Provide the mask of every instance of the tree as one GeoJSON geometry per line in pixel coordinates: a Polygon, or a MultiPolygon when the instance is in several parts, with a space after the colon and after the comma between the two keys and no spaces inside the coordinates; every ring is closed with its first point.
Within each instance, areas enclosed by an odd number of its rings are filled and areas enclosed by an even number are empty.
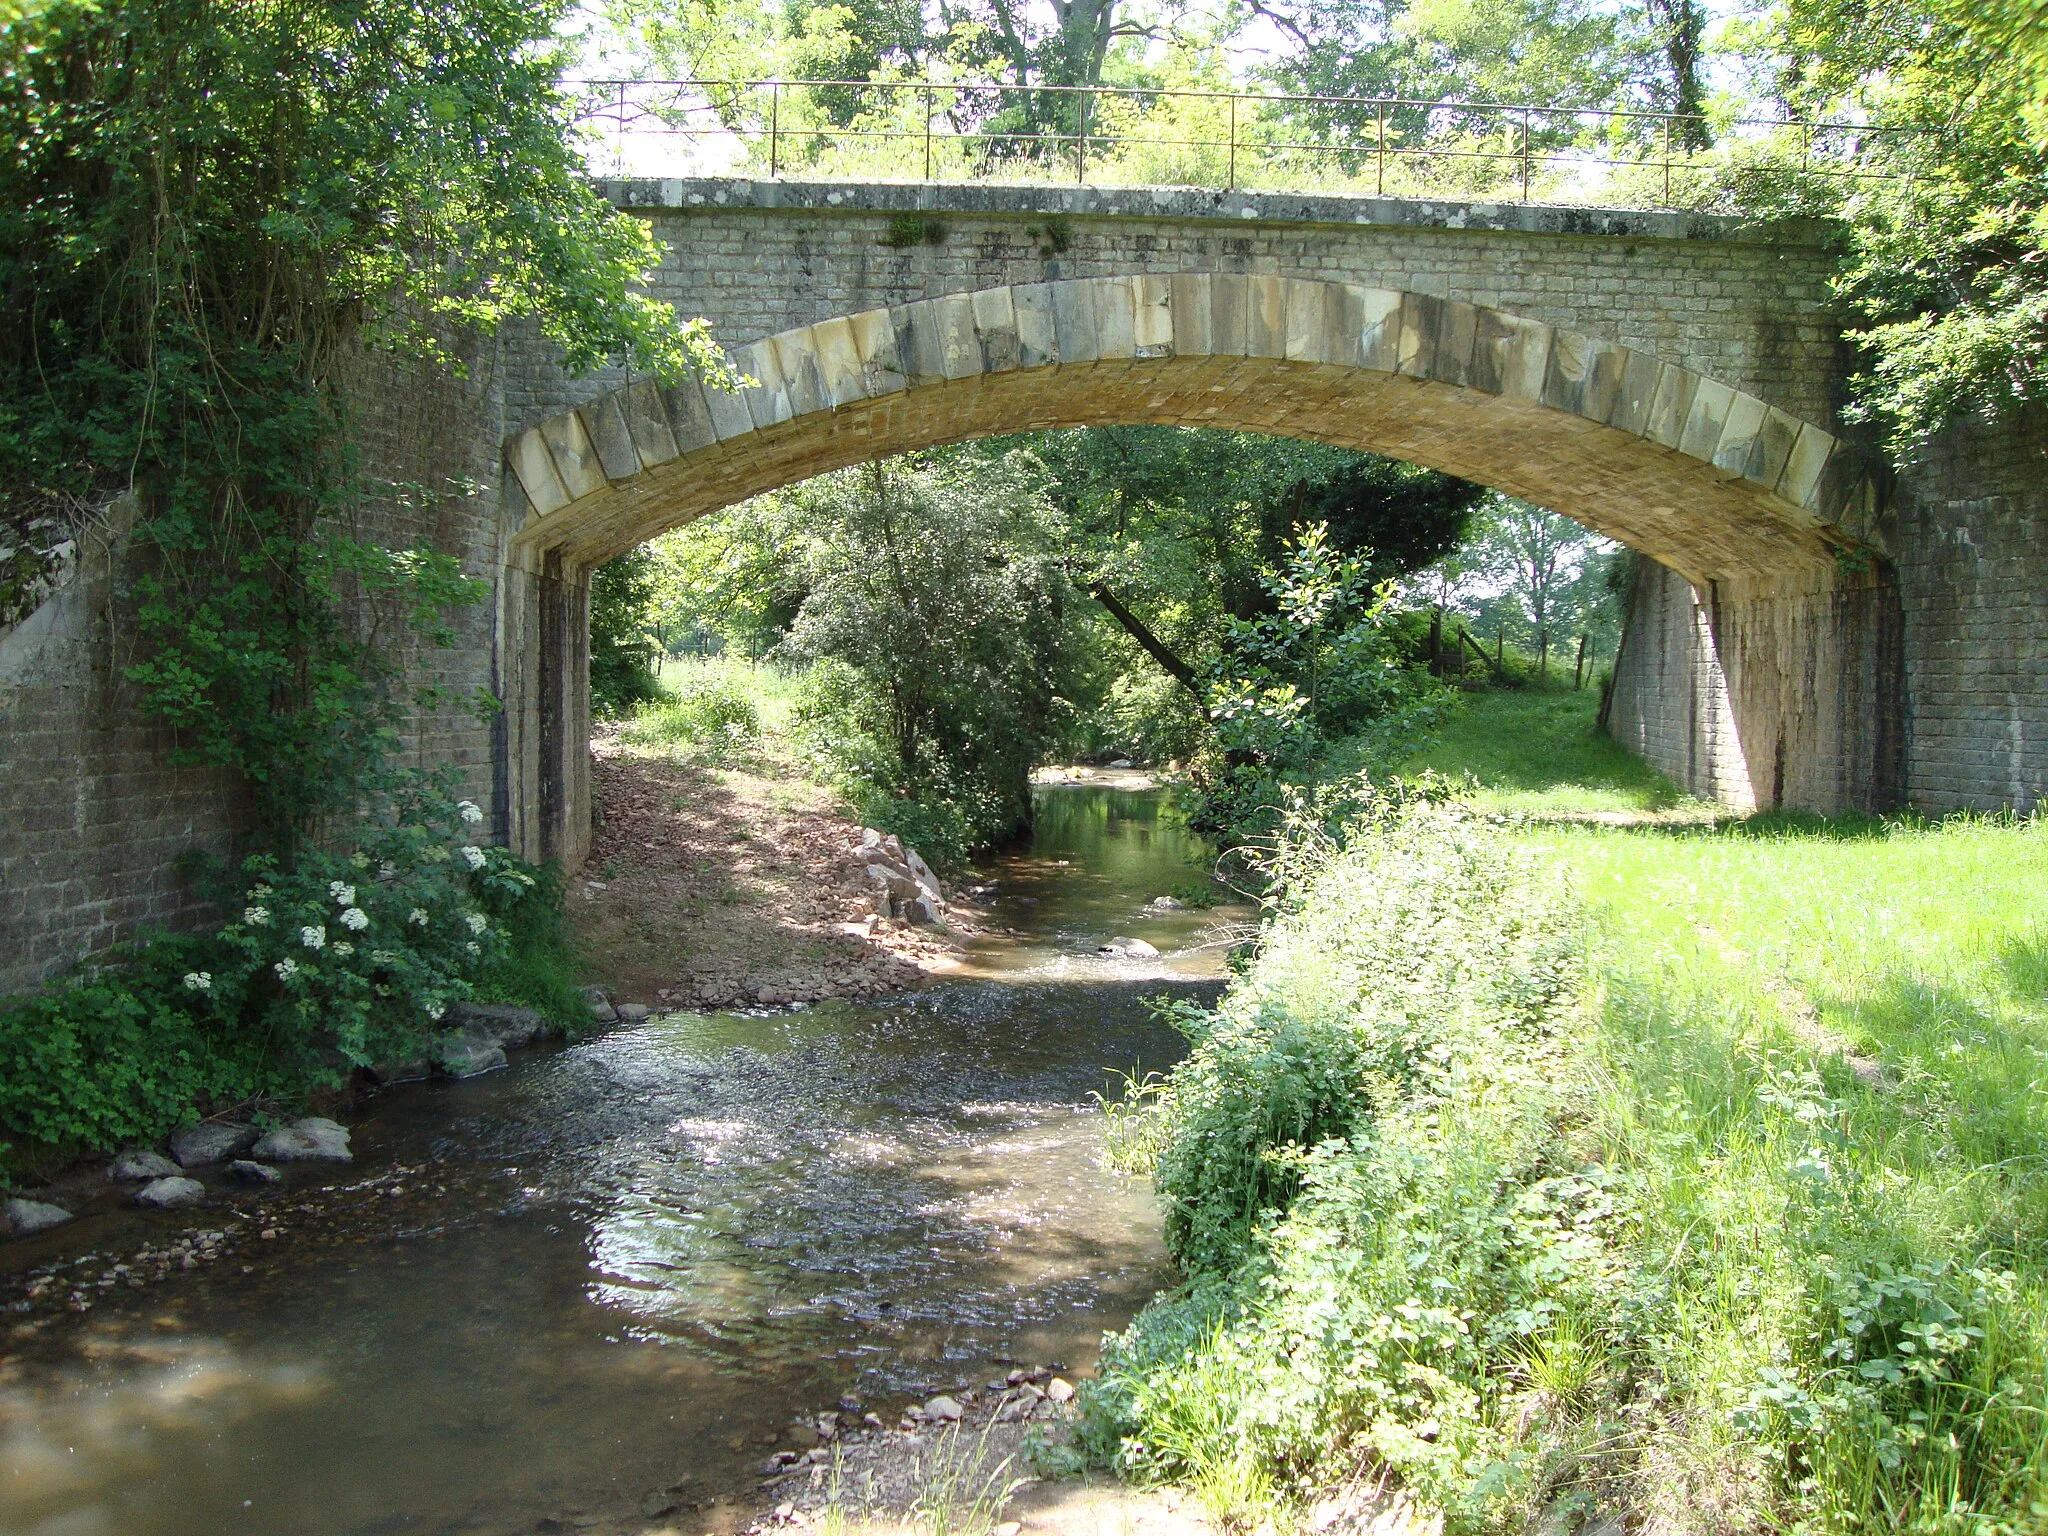
{"type": "Polygon", "coordinates": [[[355,350],[372,345],[457,365],[456,336],[529,321],[581,370],[618,356],[655,375],[708,359],[703,332],[637,291],[656,254],[645,227],[613,210],[583,176],[553,32],[564,11],[555,0],[320,0],[250,6],[230,0],[108,0],[43,8],[0,32],[0,290],[15,321],[0,332],[0,497],[9,523],[130,488],[145,500],[134,622],[144,657],[132,671],[153,713],[179,731],[181,755],[234,770],[249,787],[264,838],[289,855],[323,818],[350,813],[389,766],[399,712],[394,666],[370,619],[382,606],[416,634],[445,635],[441,612],[479,594],[439,551],[391,551],[346,533],[341,515],[378,492],[355,473],[341,375],[355,350]]]}
{"type": "Polygon", "coordinates": [[[1473,616],[1491,612],[1503,626],[1512,614],[1538,656],[1540,673],[1547,679],[1550,646],[1560,634],[1576,633],[1606,599],[1607,588],[1598,574],[1611,543],[1569,518],[1513,497],[1493,492],[1482,506],[1471,539],[1436,577],[1446,599],[1473,616]]]}

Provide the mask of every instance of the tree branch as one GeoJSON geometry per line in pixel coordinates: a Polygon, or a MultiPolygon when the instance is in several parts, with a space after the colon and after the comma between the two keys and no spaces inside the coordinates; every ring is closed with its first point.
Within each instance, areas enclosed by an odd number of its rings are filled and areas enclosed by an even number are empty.
{"type": "Polygon", "coordinates": [[[1186,688],[1205,722],[1214,723],[1194,670],[1175,654],[1134,614],[1130,611],[1104,583],[1097,581],[1088,585],[1089,592],[1158,664],[1186,688]]]}

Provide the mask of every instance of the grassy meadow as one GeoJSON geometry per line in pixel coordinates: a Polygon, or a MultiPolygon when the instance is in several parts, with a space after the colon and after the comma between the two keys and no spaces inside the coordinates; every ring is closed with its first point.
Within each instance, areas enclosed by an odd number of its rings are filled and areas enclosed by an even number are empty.
{"type": "Polygon", "coordinates": [[[1292,1524],[1333,1489],[1390,1477],[1461,1530],[1577,1531],[1614,1514],[1633,1532],[2048,1533],[2048,823],[2007,818],[1670,820],[1677,792],[1591,731],[1586,695],[1486,695],[1406,767],[1474,775],[1480,811],[1531,811],[1503,826],[1455,807],[1380,807],[1285,901],[1263,948],[1213,1013],[1184,1018],[1191,1057],[1118,1131],[1154,1170],[1188,1282],[1117,1341],[1093,1403],[1096,1442],[1133,1474],[1187,1482],[1229,1528],[1292,1524]],[[1630,826],[1549,820],[1582,811],[1657,812],[1630,826]]]}

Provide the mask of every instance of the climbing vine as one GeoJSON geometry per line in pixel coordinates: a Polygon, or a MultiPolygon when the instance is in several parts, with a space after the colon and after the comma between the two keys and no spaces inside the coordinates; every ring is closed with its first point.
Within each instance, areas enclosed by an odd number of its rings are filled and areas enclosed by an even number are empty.
{"type": "Polygon", "coordinates": [[[462,336],[528,321],[584,369],[611,358],[666,375],[704,351],[703,331],[633,290],[655,257],[645,226],[612,210],[584,181],[558,79],[560,4],[543,0],[110,0],[33,9],[0,34],[0,284],[13,322],[0,333],[0,499],[11,531],[131,489],[141,503],[133,618],[141,655],[129,674],[189,757],[231,769],[246,783],[263,843],[289,862],[317,827],[378,793],[405,700],[394,693],[396,641],[443,639],[448,611],[481,595],[443,551],[389,548],[350,531],[348,513],[371,495],[352,453],[343,375],[360,348],[386,348],[459,370],[462,336]]]}

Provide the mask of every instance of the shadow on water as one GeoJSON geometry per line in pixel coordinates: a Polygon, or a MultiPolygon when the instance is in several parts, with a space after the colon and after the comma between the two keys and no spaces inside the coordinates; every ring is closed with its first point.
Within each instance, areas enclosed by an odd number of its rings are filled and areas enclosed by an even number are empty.
{"type": "MultiPolygon", "coordinates": [[[[269,1204],[278,1232],[246,1274],[229,1262],[146,1291],[106,1290],[89,1317],[20,1342],[0,1366],[0,1530],[41,1536],[520,1531],[563,1511],[630,1511],[647,1490],[684,1484],[692,1500],[745,1487],[764,1440],[796,1414],[855,1390],[884,1411],[934,1388],[978,1381],[1007,1361],[1088,1367],[1103,1330],[1120,1326],[1168,1276],[1148,1189],[1106,1170],[1091,1094],[1115,1071],[1166,1067],[1182,1048],[1144,999],[1214,993],[1217,954],[1198,949],[1204,913],[1148,914],[1147,901],[1200,873],[1201,849],[1153,792],[1048,790],[1034,848],[995,867],[997,920],[1014,933],[977,942],[971,976],[878,1006],[656,1018],[479,1080],[394,1090],[374,1100],[357,1127],[355,1182],[399,1174],[390,1217],[334,1231],[285,1194],[269,1204]],[[1143,933],[1162,954],[1134,965],[1094,953],[1110,932],[1143,933]]],[[[312,1202],[324,1176],[300,1174],[299,1199],[312,1202]]]]}

